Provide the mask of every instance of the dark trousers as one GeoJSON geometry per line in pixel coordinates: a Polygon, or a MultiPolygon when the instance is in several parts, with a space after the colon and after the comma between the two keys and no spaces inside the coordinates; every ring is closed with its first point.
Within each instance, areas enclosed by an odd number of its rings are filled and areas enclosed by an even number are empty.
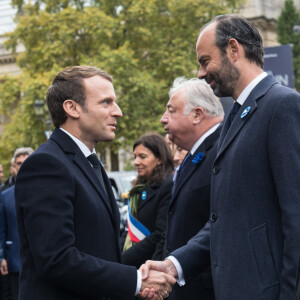
{"type": "Polygon", "coordinates": [[[18,300],[19,284],[19,273],[9,273],[7,276],[9,288],[12,300],[18,300]]]}
{"type": "Polygon", "coordinates": [[[8,280],[8,278],[9,277],[0,275],[0,300],[12,300],[11,297],[9,285],[8,280]]]}

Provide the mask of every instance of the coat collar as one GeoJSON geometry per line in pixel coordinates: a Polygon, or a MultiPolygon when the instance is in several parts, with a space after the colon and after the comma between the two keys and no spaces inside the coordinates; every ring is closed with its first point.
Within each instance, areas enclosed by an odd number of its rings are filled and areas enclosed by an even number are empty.
{"type": "Polygon", "coordinates": [[[212,147],[219,137],[221,130],[222,126],[220,126],[210,135],[209,135],[197,149],[194,154],[189,160],[186,165],[179,177],[174,184],[174,188],[171,203],[173,202],[179,192],[186,182],[199,167],[202,163],[202,161],[198,163],[193,164],[193,159],[198,153],[202,152],[204,156],[202,160],[205,160],[205,157],[208,150],[212,147]]]}
{"type": "Polygon", "coordinates": [[[230,122],[229,117],[227,117],[220,135],[220,138],[218,143],[218,147],[217,158],[222,154],[236,136],[241,129],[245,124],[252,116],[255,112],[257,108],[257,101],[259,101],[274,84],[276,84],[274,77],[269,75],[259,82],[255,88],[251,92],[246,100],[237,113],[236,117],[234,118],[233,122],[230,127],[229,122],[230,122]],[[250,111],[243,117],[242,116],[243,113],[246,112],[246,109],[250,111]]]}

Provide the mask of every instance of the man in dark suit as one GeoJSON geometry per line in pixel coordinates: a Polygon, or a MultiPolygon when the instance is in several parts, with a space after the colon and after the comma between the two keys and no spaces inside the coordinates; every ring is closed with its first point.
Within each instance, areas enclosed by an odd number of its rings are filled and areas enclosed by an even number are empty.
{"type": "MultiPolygon", "coordinates": [[[[20,253],[18,230],[15,205],[15,197],[14,195],[15,187],[13,186],[2,192],[0,196],[0,244],[3,245],[3,258],[1,262],[0,272],[3,276],[7,276],[8,290],[12,300],[17,300],[18,298],[20,263],[20,253]]],[[[25,159],[34,152],[32,148],[26,147],[16,149],[13,158],[17,173],[25,159]]]]}
{"type": "Polygon", "coordinates": [[[172,253],[177,260],[176,267],[169,259],[162,263],[148,263],[148,268],[164,270],[179,276],[178,280],[190,281],[211,261],[215,295],[217,300],[230,300],[234,299],[257,300],[294,299],[300,251],[300,158],[299,154],[300,144],[300,95],[296,91],[280,85],[270,76],[263,72],[263,48],[262,39],[257,30],[250,22],[240,16],[226,15],[217,17],[205,26],[199,36],[197,44],[197,55],[200,66],[198,76],[207,80],[217,96],[232,96],[235,101],[234,108],[226,120],[221,133],[212,178],[210,222],[185,246],[172,253]]]}
{"type": "Polygon", "coordinates": [[[19,230],[21,255],[20,287],[19,300],[41,299],[46,300],[62,299],[66,300],[103,299],[132,299],[138,292],[146,287],[154,288],[159,293],[157,300],[167,296],[175,280],[170,276],[164,278],[163,273],[154,273],[146,280],[142,281],[135,267],[122,265],[119,244],[119,211],[107,176],[95,153],[96,143],[114,140],[117,121],[123,114],[117,104],[111,76],[98,68],[86,66],[76,66],[65,69],[54,78],[47,95],[47,103],[55,129],[47,143],[42,145],[23,164],[18,174],[15,190],[16,206],[19,230]],[[163,284],[158,286],[158,282],[163,284]]]}
{"type": "MultiPolygon", "coordinates": [[[[189,152],[177,174],[173,191],[172,199],[169,207],[167,233],[165,247],[165,256],[169,255],[174,250],[186,244],[198,231],[204,227],[209,218],[210,206],[210,181],[214,159],[216,158],[217,144],[221,129],[220,124],[223,119],[224,112],[220,100],[214,95],[212,90],[208,84],[204,81],[196,78],[188,80],[183,77],[175,80],[169,93],[170,99],[167,105],[167,109],[161,119],[161,122],[171,141],[181,148],[185,149],[189,152]]],[[[168,299],[197,299],[210,300],[214,299],[213,287],[210,266],[205,271],[198,275],[191,283],[187,284],[183,287],[175,286],[168,299]]]]}

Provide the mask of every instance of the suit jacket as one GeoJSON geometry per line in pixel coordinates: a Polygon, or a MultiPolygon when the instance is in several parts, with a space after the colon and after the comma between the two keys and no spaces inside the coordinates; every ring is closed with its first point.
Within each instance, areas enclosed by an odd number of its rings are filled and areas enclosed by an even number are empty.
{"type": "Polygon", "coordinates": [[[9,273],[15,273],[20,271],[20,251],[18,229],[15,206],[14,185],[1,193],[1,198],[0,221],[0,242],[3,247],[3,256],[6,260],[8,265],[8,269],[9,273]]]}
{"type": "Polygon", "coordinates": [[[140,267],[145,261],[150,259],[155,260],[163,260],[163,249],[165,238],[165,232],[166,228],[168,207],[171,199],[172,185],[173,185],[172,174],[166,178],[166,180],[159,185],[149,186],[145,189],[147,196],[145,200],[140,198],[138,209],[138,219],[151,233],[149,236],[122,253],[123,263],[140,267]]]}
{"type": "Polygon", "coordinates": [[[205,265],[210,241],[212,270],[216,299],[229,300],[233,299],[256,300],[294,299],[296,277],[300,251],[300,158],[299,154],[300,144],[300,95],[295,91],[280,85],[269,75],[261,81],[252,91],[239,111],[227,133],[228,120],[226,120],[220,138],[217,157],[214,163],[212,179],[211,210],[210,222],[185,248],[175,253],[183,267],[185,277],[189,280],[205,265]],[[247,107],[249,112],[243,114],[247,107]]]}
{"type": "Polygon", "coordinates": [[[36,152],[28,157],[19,171],[15,188],[16,208],[19,228],[21,255],[20,285],[19,300],[48,299],[74,300],[99,299],[132,299],[136,289],[137,277],[136,268],[119,264],[121,260],[121,255],[119,247],[119,212],[107,177],[103,168],[104,180],[108,192],[107,196],[90,164],[79,148],[69,136],[59,129],[55,129],[47,143],[40,146],[36,152]]]}
{"type": "MultiPolygon", "coordinates": [[[[221,130],[221,125],[214,132],[205,139],[195,152],[193,156],[188,161],[180,175],[176,180],[174,191],[168,213],[168,220],[167,235],[165,247],[165,256],[169,255],[170,252],[184,245],[204,227],[209,218],[210,206],[210,186],[213,163],[217,152],[217,143],[221,130]],[[202,160],[197,163],[193,163],[193,159],[200,151],[204,155],[202,160]]],[[[200,273],[192,282],[188,283],[183,287],[175,285],[169,299],[205,299],[209,300],[214,299],[213,286],[210,266],[205,271],[200,273]]]]}

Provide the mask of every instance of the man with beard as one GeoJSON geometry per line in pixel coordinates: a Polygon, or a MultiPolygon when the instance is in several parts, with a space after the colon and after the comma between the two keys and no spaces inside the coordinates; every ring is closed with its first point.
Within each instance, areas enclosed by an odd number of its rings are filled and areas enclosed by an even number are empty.
{"type": "Polygon", "coordinates": [[[215,18],[204,26],[199,36],[196,47],[198,60],[200,65],[198,77],[204,78],[218,96],[232,96],[235,101],[232,111],[225,122],[220,137],[216,159],[214,163],[212,178],[210,222],[185,246],[171,253],[172,257],[162,262],[148,262],[142,267],[146,278],[148,268],[164,271],[176,276],[181,283],[189,282],[211,262],[215,294],[217,300],[230,300],[234,299],[257,300],[294,299],[297,273],[300,251],[300,158],[299,154],[300,144],[300,95],[296,91],[280,85],[263,71],[263,48],[262,39],[257,30],[249,21],[237,15],[223,15],[215,18]]]}

